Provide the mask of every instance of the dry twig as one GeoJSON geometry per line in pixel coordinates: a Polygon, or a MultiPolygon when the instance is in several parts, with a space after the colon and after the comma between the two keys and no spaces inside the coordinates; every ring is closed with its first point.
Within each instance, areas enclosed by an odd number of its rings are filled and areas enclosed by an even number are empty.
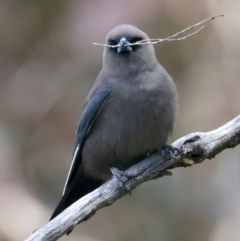
{"type": "MultiPolygon", "coordinates": [[[[162,43],[160,42],[167,41],[176,41],[183,40],[197,33],[202,30],[205,26],[206,25],[201,26],[199,29],[194,32],[187,35],[179,38],[174,38],[181,34],[202,24],[208,21],[213,20],[216,18],[220,17],[224,17],[224,15],[218,15],[213,17],[212,17],[204,20],[188,27],[183,30],[172,35],[166,38],[162,39],[147,39],[136,42],[137,43],[126,44],[126,46],[142,45],[155,44],[162,43]]],[[[96,43],[91,43],[95,46],[101,46],[105,47],[114,48],[120,47],[120,45],[112,45],[96,43]]]]}

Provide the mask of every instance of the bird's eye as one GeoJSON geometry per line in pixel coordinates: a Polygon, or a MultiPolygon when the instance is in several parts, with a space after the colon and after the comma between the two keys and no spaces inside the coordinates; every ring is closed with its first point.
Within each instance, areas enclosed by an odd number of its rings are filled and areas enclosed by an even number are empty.
{"type": "Polygon", "coordinates": [[[140,37],[135,37],[131,39],[130,42],[130,43],[134,43],[144,40],[140,37]]]}
{"type": "Polygon", "coordinates": [[[110,45],[114,46],[118,44],[117,41],[116,41],[112,39],[111,38],[108,42],[108,45],[110,45]]]}

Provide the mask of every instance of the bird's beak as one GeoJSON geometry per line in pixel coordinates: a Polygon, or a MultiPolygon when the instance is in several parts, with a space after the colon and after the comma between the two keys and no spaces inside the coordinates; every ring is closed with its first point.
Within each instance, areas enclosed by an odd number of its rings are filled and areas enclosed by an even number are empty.
{"type": "Polygon", "coordinates": [[[127,45],[128,44],[130,44],[130,42],[125,39],[127,38],[121,38],[118,44],[119,45],[121,46],[117,48],[117,52],[119,53],[124,52],[131,52],[133,51],[132,47],[127,45]]]}

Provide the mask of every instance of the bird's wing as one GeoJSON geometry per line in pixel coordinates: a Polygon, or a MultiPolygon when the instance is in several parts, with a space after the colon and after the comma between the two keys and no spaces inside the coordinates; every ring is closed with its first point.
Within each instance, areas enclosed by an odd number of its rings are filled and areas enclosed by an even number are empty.
{"type": "Polygon", "coordinates": [[[74,147],[74,151],[72,161],[65,185],[63,191],[63,195],[64,195],[67,188],[73,179],[76,174],[81,161],[81,158],[77,158],[81,153],[82,148],[87,135],[89,132],[101,109],[104,105],[111,91],[111,90],[110,86],[106,85],[101,87],[95,92],[95,93],[93,97],[89,99],[85,106],[80,119],[78,125],[75,136],[74,147]]]}

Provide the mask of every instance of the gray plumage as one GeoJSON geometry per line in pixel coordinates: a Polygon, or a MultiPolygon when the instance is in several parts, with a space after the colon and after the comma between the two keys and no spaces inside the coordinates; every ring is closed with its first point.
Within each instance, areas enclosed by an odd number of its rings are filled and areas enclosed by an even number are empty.
{"type": "Polygon", "coordinates": [[[88,192],[80,190],[81,183],[89,181],[92,179],[99,181],[95,188],[112,177],[109,167],[116,167],[121,170],[125,170],[148,155],[159,150],[166,144],[167,140],[173,129],[174,121],[177,105],[177,94],[175,85],[167,72],[158,62],[156,58],[154,49],[152,45],[146,45],[126,47],[124,43],[135,42],[142,39],[148,39],[147,35],[136,27],[129,25],[122,25],[113,29],[108,35],[105,43],[115,45],[119,43],[124,47],[116,48],[111,48],[105,47],[103,57],[103,67],[94,85],[87,98],[82,116],[80,120],[75,140],[73,163],[70,170],[65,188],[66,190],[57,210],[52,217],[54,217],[74,200],[79,198],[88,192]],[[95,102],[99,105],[95,109],[95,102]],[[79,192],[79,196],[78,194],[72,192],[79,192]]]}
{"type": "MultiPolygon", "coordinates": [[[[98,116],[89,136],[86,141],[82,153],[82,162],[85,171],[96,178],[100,178],[105,181],[111,177],[110,167],[113,166],[123,170],[131,166],[149,153],[153,153],[162,147],[166,142],[171,131],[172,133],[177,102],[177,95],[175,85],[167,72],[158,62],[152,45],[143,45],[137,47],[136,51],[126,54],[119,54],[110,48],[105,48],[103,59],[103,68],[100,73],[93,88],[90,93],[87,100],[91,99],[97,89],[101,86],[107,84],[111,86],[112,91],[106,103],[98,116]]],[[[135,27],[130,25],[122,25],[115,28],[108,34],[106,44],[111,40],[118,40],[122,38],[131,39],[136,37],[144,39],[149,38],[146,34],[135,27]]]]}

